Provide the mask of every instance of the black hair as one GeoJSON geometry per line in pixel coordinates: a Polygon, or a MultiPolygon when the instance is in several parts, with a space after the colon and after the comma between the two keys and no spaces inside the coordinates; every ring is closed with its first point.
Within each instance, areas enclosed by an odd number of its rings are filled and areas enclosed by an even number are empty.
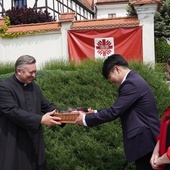
{"type": "Polygon", "coordinates": [[[108,56],[106,60],[104,61],[102,69],[102,74],[107,80],[109,75],[109,74],[112,68],[116,65],[126,67],[128,68],[129,66],[127,61],[119,54],[115,54],[108,56]]]}

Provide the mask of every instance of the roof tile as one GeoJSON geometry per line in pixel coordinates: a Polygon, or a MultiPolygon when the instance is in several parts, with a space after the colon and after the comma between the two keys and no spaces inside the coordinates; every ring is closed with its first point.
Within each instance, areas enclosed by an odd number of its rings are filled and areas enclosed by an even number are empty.
{"type": "Polygon", "coordinates": [[[147,4],[160,3],[162,1],[160,0],[134,0],[136,1],[130,2],[130,4],[137,5],[143,4],[147,4]]]}
{"type": "Polygon", "coordinates": [[[72,23],[71,29],[86,29],[99,28],[103,28],[110,27],[108,28],[124,27],[139,26],[140,21],[136,18],[138,17],[118,17],[116,18],[108,18],[98,19],[88,20],[76,21],[72,23]]]}
{"type": "Polygon", "coordinates": [[[72,13],[64,13],[60,14],[59,19],[60,22],[65,22],[74,21],[72,20],[76,19],[76,13],[74,12],[70,12],[72,13]]]}
{"type": "Polygon", "coordinates": [[[89,8],[93,8],[94,2],[93,0],[82,0],[83,3],[89,8]]]}
{"type": "Polygon", "coordinates": [[[102,4],[102,6],[105,2],[105,4],[108,3],[116,3],[124,1],[126,1],[128,4],[129,0],[97,0],[96,4],[97,3],[98,4],[102,4]]]}
{"type": "Polygon", "coordinates": [[[5,23],[5,19],[4,18],[0,18],[0,30],[4,25],[5,23]]]}
{"type": "Polygon", "coordinates": [[[134,10],[135,12],[135,10],[134,6],[137,5],[150,4],[156,4],[157,3],[158,4],[157,9],[158,10],[159,10],[161,6],[161,2],[163,1],[159,0],[134,0],[136,1],[129,2],[130,7],[131,5],[132,10],[134,10]]]}
{"type": "Polygon", "coordinates": [[[46,22],[44,23],[39,23],[29,24],[17,25],[13,26],[9,26],[8,31],[7,29],[6,33],[27,33],[41,31],[51,31],[60,30],[61,28],[61,27],[60,23],[56,22],[46,22]]]}

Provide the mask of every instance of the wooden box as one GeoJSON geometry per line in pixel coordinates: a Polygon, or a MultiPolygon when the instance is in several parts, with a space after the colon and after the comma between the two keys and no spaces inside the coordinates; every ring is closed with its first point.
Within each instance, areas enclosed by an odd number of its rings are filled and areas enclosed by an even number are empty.
{"type": "Polygon", "coordinates": [[[78,109],[75,110],[77,111],[65,112],[59,113],[57,110],[55,114],[54,115],[54,116],[59,117],[61,118],[60,122],[63,123],[74,123],[74,122],[77,118],[79,115],[78,111],[82,111],[86,114],[93,113],[93,110],[91,108],[87,109],[78,108],[78,109]]]}

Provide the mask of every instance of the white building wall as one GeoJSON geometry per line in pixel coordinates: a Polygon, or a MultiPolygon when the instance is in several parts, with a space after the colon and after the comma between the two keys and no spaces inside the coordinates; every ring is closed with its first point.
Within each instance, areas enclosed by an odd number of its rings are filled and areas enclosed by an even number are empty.
{"type": "Polygon", "coordinates": [[[127,4],[115,4],[113,5],[98,5],[96,11],[97,18],[108,18],[108,14],[112,14],[116,13],[116,17],[123,17],[127,16],[127,10],[126,12],[127,4]]]}
{"type": "Polygon", "coordinates": [[[67,61],[69,56],[63,55],[63,51],[67,51],[67,49],[62,49],[65,47],[62,40],[62,34],[59,32],[47,32],[49,33],[37,34],[33,35],[21,36],[20,37],[11,39],[12,38],[0,38],[0,44],[1,42],[0,49],[0,54],[1,58],[0,59],[0,63],[3,62],[14,62],[19,56],[27,54],[27,55],[31,55],[35,57],[37,61],[37,66],[39,70],[45,63],[51,60],[56,60],[67,61]]]}
{"type": "Polygon", "coordinates": [[[140,20],[140,25],[143,26],[143,59],[144,63],[149,63],[154,65],[155,63],[155,50],[154,33],[154,16],[156,12],[157,8],[157,4],[148,4],[144,5],[137,5],[136,4],[135,9],[138,15],[138,19],[140,20]]]}
{"type": "MultiPolygon", "coordinates": [[[[6,10],[11,9],[11,1],[9,0],[5,0],[4,3],[4,9],[6,10]]],[[[1,11],[1,7],[0,9],[1,11]]]]}
{"type": "Polygon", "coordinates": [[[64,22],[66,23],[62,23],[62,29],[61,27],[62,35],[61,34],[62,38],[61,37],[62,42],[61,45],[62,43],[61,48],[60,50],[62,50],[62,56],[63,56],[62,60],[67,61],[69,60],[68,45],[68,41],[67,32],[70,28],[70,24],[72,23],[69,22],[64,22]]]}

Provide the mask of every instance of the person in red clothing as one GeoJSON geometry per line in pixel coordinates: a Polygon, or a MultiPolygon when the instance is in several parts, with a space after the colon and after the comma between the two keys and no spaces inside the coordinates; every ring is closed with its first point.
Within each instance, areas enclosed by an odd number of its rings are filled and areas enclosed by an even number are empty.
{"type": "Polygon", "coordinates": [[[170,107],[168,107],[165,111],[161,119],[161,124],[160,133],[157,139],[157,143],[154,149],[150,162],[152,166],[153,169],[160,170],[170,170],[170,138],[168,134],[169,134],[170,130],[170,107]]]}

